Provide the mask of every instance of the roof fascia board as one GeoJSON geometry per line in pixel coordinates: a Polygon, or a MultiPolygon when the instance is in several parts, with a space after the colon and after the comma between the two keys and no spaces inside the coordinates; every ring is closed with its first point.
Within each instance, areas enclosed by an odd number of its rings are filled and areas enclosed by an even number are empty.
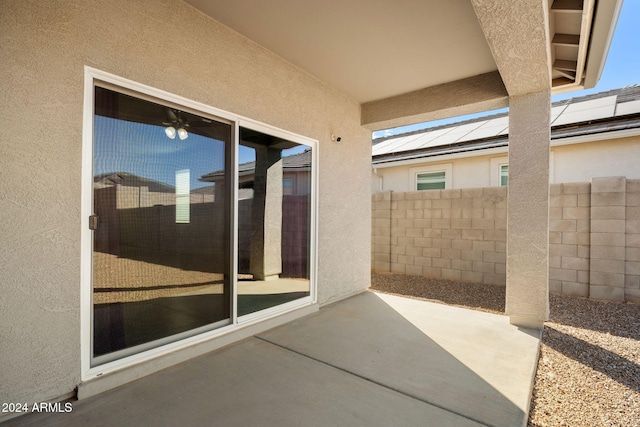
{"type": "Polygon", "coordinates": [[[623,0],[612,1],[598,1],[596,7],[594,22],[592,24],[592,31],[583,84],[584,89],[594,88],[601,76],[606,60],[620,13],[622,8],[623,0]]]}
{"type": "Polygon", "coordinates": [[[430,87],[384,99],[361,104],[361,125],[373,131],[408,125],[423,122],[464,115],[508,107],[508,95],[498,71],[492,72],[430,87]]]}
{"type": "Polygon", "coordinates": [[[379,169],[401,166],[432,162],[438,162],[457,159],[492,155],[508,153],[508,147],[504,146],[505,147],[499,147],[488,149],[481,149],[456,153],[427,157],[428,156],[404,160],[372,164],[372,168],[381,168],[379,169]]]}
{"type": "Polygon", "coordinates": [[[626,129],[614,131],[589,134],[562,138],[552,139],[551,144],[552,147],[557,146],[571,145],[585,143],[602,141],[640,136],[640,128],[633,128],[631,129],[626,129]]]}

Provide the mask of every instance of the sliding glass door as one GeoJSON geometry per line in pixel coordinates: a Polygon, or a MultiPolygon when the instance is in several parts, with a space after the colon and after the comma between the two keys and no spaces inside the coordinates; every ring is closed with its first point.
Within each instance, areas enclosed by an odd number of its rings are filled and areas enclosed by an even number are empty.
{"type": "Polygon", "coordinates": [[[312,302],[313,254],[313,141],[243,119],[227,120],[181,104],[193,104],[187,100],[170,101],[100,81],[93,85],[92,107],[90,240],[90,267],[85,276],[90,282],[90,338],[90,349],[83,357],[92,368],[204,333],[215,336],[214,330],[225,327],[224,333],[258,317],[268,317],[312,302]]]}
{"type": "Polygon", "coordinates": [[[115,359],[202,330],[230,323],[231,312],[230,235],[231,192],[228,163],[233,146],[232,125],[101,87],[95,87],[93,190],[94,215],[91,220],[93,230],[93,357],[95,361],[115,359]],[[217,177],[215,181],[204,180],[202,176],[213,174],[217,177]]]}

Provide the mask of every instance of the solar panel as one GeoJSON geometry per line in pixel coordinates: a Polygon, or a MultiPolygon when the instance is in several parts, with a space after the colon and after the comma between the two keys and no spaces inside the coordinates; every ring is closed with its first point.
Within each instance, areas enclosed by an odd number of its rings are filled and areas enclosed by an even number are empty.
{"type": "Polygon", "coordinates": [[[611,117],[614,115],[616,100],[616,95],[602,98],[593,99],[588,101],[578,102],[569,104],[551,124],[555,126],[588,121],[611,117]]]}
{"type": "Polygon", "coordinates": [[[419,136],[421,137],[404,146],[402,151],[406,151],[423,148],[430,146],[433,141],[450,132],[457,128],[457,126],[434,130],[419,136]]]}
{"type": "MultiPolygon", "coordinates": [[[[462,122],[445,127],[437,128],[431,130],[427,129],[420,133],[404,136],[389,139],[373,146],[373,156],[379,155],[424,149],[458,143],[495,137],[508,134],[509,128],[509,119],[507,115],[490,119],[462,122]]],[[[551,126],[557,126],[585,122],[613,117],[640,113],[640,99],[636,100],[631,97],[623,98],[623,102],[617,104],[618,94],[593,98],[589,96],[587,100],[563,103],[551,107],[550,116],[551,126]]]]}
{"type": "Polygon", "coordinates": [[[506,135],[508,131],[509,120],[507,116],[493,119],[486,122],[481,126],[462,137],[458,142],[466,141],[470,141],[478,139],[487,138],[502,135],[506,135]]]}
{"type": "Polygon", "coordinates": [[[415,135],[401,136],[395,138],[389,139],[373,146],[372,153],[374,155],[391,153],[394,152],[399,151],[402,146],[420,137],[424,134],[413,134],[415,135]]]}
{"type": "Polygon", "coordinates": [[[615,116],[619,116],[631,114],[640,113],[640,100],[636,100],[634,101],[625,102],[617,105],[616,110],[615,116]]]}
{"type": "Polygon", "coordinates": [[[486,121],[480,121],[461,125],[454,128],[449,132],[429,142],[425,147],[432,147],[453,144],[461,140],[465,136],[476,129],[482,125],[486,123],[486,121]]]}

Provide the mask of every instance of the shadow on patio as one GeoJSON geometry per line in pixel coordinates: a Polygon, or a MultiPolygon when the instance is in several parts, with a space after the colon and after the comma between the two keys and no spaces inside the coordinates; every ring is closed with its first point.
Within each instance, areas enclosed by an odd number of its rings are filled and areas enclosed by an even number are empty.
{"type": "Polygon", "coordinates": [[[519,329],[509,324],[507,317],[389,295],[367,292],[325,307],[317,313],[102,394],[73,404],[73,412],[60,414],[33,414],[9,421],[13,425],[198,425],[245,426],[354,425],[513,426],[524,425],[538,353],[539,333],[519,329]]]}

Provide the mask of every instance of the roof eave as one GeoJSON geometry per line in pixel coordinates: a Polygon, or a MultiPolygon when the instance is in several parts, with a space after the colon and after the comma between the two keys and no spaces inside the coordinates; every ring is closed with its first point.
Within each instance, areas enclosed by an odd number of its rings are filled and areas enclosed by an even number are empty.
{"type": "Polygon", "coordinates": [[[600,1],[596,3],[596,8],[592,22],[588,48],[586,55],[586,61],[584,69],[583,78],[572,84],[553,87],[552,94],[559,94],[578,90],[594,88],[601,77],[613,37],[622,6],[624,0],[614,0],[612,1],[600,1]]]}

